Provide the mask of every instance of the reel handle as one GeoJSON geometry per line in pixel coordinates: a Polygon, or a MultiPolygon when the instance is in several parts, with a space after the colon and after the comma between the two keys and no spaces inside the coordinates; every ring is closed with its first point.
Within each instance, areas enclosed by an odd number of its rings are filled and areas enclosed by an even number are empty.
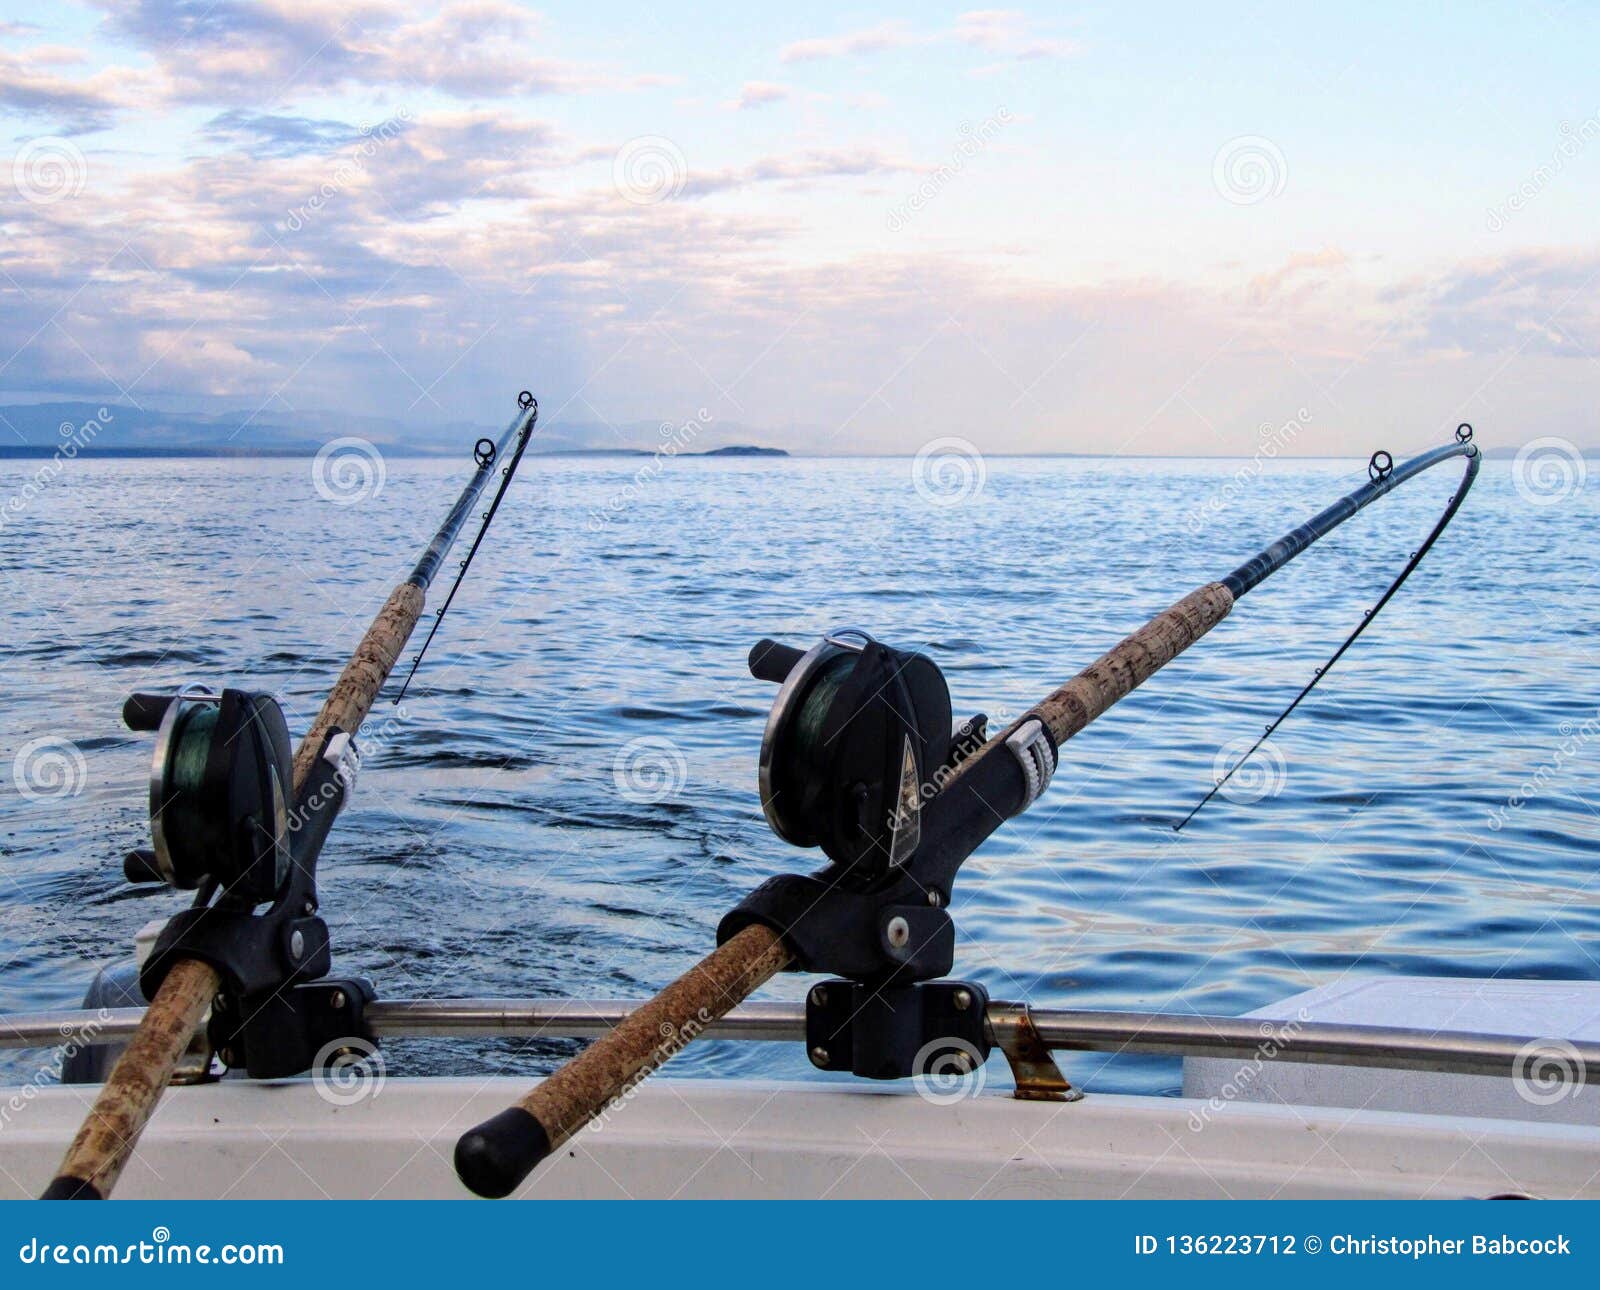
{"type": "Polygon", "coordinates": [[[177,696],[166,694],[134,693],[127,698],[122,708],[122,719],[129,730],[139,732],[153,732],[157,730],[166,711],[177,696]]]}
{"type": "Polygon", "coordinates": [[[748,656],[749,670],[754,678],[776,684],[782,684],[799,661],[804,657],[805,651],[764,637],[752,647],[748,656]]]}
{"type": "Polygon", "coordinates": [[[165,883],[167,878],[160,868],[154,850],[147,847],[128,851],[124,859],[124,877],[127,882],[137,885],[142,884],[165,883]]]}

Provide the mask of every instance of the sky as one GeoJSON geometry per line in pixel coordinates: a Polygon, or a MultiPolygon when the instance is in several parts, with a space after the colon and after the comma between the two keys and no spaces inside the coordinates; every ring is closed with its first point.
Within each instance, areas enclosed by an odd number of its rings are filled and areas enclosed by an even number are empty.
{"type": "Polygon", "coordinates": [[[1252,455],[1270,439],[1289,455],[1417,449],[1469,419],[1489,445],[1552,435],[1599,445],[1600,271],[1600,7],[1589,5],[1072,5],[984,11],[955,6],[521,5],[504,0],[100,0],[44,6],[0,1],[0,403],[67,397],[175,411],[243,411],[279,422],[308,409],[393,418],[414,426],[507,421],[517,389],[538,391],[547,420],[613,425],[711,417],[792,451],[911,452],[938,435],[961,435],[986,451],[1252,455]]]}

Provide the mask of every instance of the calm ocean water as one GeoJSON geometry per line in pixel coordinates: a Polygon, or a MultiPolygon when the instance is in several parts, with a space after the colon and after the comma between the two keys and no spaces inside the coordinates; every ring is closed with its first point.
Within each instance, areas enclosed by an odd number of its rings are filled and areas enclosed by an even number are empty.
{"type": "MultiPolygon", "coordinates": [[[[766,875],[815,863],[768,833],[755,794],[755,762],[771,689],[745,673],[745,650],[762,634],[801,643],[842,622],[927,650],[948,673],[958,712],[1018,713],[1172,600],[1231,567],[1365,475],[1361,462],[1282,463],[1239,481],[1240,462],[989,459],[983,489],[959,505],[930,505],[906,460],[680,460],[634,487],[637,460],[529,458],[399,718],[390,706],[353,800],[323,856],[323,890],[340,970],[370,974],[384,997],[500,995],[643,997],[709,949],[717,917],[766,875]]],[[[1217,799],[1179,836],[1170,827],[1344,636],[1424,533],[1459,475],[1449,464],[1406,486],[1249,595],[1213,634],[1069,746],[1049,796],[968,862],[956,891],[959,972],[1039,1005],[1239,1012],[1353,972],[1586,979],[1600,976],[1600,796],[1600,609],[1593,549],[1600,485],[1554,500],[1518,492],[1509,464],[1491,462],[1455,524],[1400,597],[1279,734],[1236,800],[1217,799]]],[[[118,710],[127,692],[198,681],[279,691],[298,734],[393,583],[404,574],[466,475],[467,463],[391,459],[381,492],[349,506],[319,496],[308,461],[77,461],[0,527],[4,687],[0,849],[0,1008],[74,1006],[96,966],[125,955],[139,926],[179,905],[121,882],[120,853],[145,842],[148,739],[122,730],[118,710]],[[82,755],[55,797],[17,792],[13,763],[44,738],[67,739],[82,755]]],[[[394,1073],[549,1069],[571,1043],[392,1044],[394,1073]]],[[[695,1045],[674,1070],[815,1077],[796,1045],[695,1045]]],[[[1176,1091],[1176,1061],[1081,1057],[1068,1066],[1093,1089],[1176,1091]]],[[[14,495],[39,462],[0,462],[0,497],[14,495]]],[[[788,977],[761,996],[799,998],[802,980],[788,977]]],[[[2,1075],[37,1067],[38,1056],[11,1056],[2,1075]]]]}

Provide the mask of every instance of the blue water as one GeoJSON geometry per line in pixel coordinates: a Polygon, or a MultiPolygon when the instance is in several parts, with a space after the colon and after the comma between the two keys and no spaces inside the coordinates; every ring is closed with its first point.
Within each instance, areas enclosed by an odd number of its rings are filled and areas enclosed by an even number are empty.
{"type": "MultiPolygon", "coordinates": [[[[755,797],[755,761],[771,690],[744,671],[746,648],[763,634],[801,643],[842,622],[930,652],[948,674],[959,713],[1017,714],[1154,612],[1233,565],[1365,476],[1358,462],[1279,463],[1240,483],[1238,462],[990,459],[984,489],[961,505],[931,506],[904,460],[678,460],[634,486],[635,460],[529,459],[400,717],[376,745],[322,863],[339,969],[371,975],[386,998],[462,995],[645,996],[709,949],[717,917],[764,876],[815,862],[770,835],[755,797]],[[1210,498],[1221,506],[1196,532],[1191,517],[1210,498]]],[[[1542,506],[1518,493],[1508,464],[1489,463],[1456,523],[1401,596],[1275,739],[1252,801],[1217,800],[1181,835],[1170,826],[1211,784],[1219,752],[1259,732],[1369,605],[1430,524],[1458,477],[1453,463],[1409,484],[1251,594],[1213,634],[1068,746],[1050,795],[969,861],[956,890],[958,971],[1035,1005],[1239,1012],[1352,973],[1569,978],[1600,976],[1595,726],[1600,684],[1593,539],[1600,486],[1542,506]]],[[[191,680],[276,690],[300,731],[388,590],[406,571],[464,477],[463,462],[391,460],[381,493],[346,507],[319,496],[307,461],[75,461],[0,526],[4,687],[0,851],[0,1006],[14,1011],[75,1004],[95,966],[124,955],[138,927],[179,904],[120,881],[120,853],[145,842],[148,741],[119,727],[123,696],[191,680]],[[54,735],[82,752],[60,797],[23,797],[8,773],[21,748],[54,735]]],[[[570,1042],[394,1043],[390,1070],[547,1070],[570,1042]]],[[[675,1062],[680,1071],[812,1076],[797,1045],[697,1045],[675,1062]]],[[[1081,1057],[1068,1072],[1093,1088],[1175,1091],[1175,1061],[1081,1057]]],[[[40,463],[0,462],[0,496],[11,496],[40,463]]],[[[796,998],[804,983],[791,976],[761,996],[796,998]]]]}

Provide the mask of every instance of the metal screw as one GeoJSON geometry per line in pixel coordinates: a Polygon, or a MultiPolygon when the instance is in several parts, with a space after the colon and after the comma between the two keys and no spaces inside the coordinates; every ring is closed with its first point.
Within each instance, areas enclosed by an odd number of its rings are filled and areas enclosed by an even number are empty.
{"type": "Polygon", "coordinates": [[[813,988],[810,993],[809,998],[811,1005],[817,1008],[821,1008],[826,1006],[827,998],[827,993],[825,988],[819,985],[813,988]]]}
{"type": "Polygon", "coordinates": [[[959,1050],[953,1057],[952,1064],[957,1074],[963,1075],[971,1073],[973,1069],[973,1060],[970,1054],[959,1050]]]}
{"type": "Polygon", "coordinates": [[[966,989],[957,989],[952,996],[955,1007],[960,1011],[966,1011],[972,1006],[973,997],[970,991],[966,989]]]}
{"type": "Polygon", "coordinates": [[[342,990],[335,990],[330,998],[330,1006],[335,1010],[343,1010],[347,1002],[346,996],[342,990]]]}
{"type": "Polygon", "coordinates": [[[909,925],[904,917],[897,916],[889,920],[886,929],[887,941],[892,948],[899,949],[903,948],[908,944],[910,936],[909,925]]]}
{"type": "Polygon", "coordinates": [[[943,902],[943,896],[937,888],[929,888],[926,894],[927,898],[927,902],[931,907],[938,908],[942,906],[943,902]]]}
{"type": "Polygon", "coordinates": [[[812,1063],[819,1068],[826,1068],[830,1059],[829,1051],[824,1047],[820,1045],[811,1048],[809,1054],[812,1063]]]}
{"type": "Polygon", "coordinates": [[[303,912],[308,916],[316,913],[316,905],[313,900],[307,899],[303,905],[303,912]]]}
{"type": "Polygon", "coordinates": [[[304,937],[302,931],[296,929],[291,935],[289,948],[291,957],[297,961],[303,957],[305,945],[304,937]]]}

